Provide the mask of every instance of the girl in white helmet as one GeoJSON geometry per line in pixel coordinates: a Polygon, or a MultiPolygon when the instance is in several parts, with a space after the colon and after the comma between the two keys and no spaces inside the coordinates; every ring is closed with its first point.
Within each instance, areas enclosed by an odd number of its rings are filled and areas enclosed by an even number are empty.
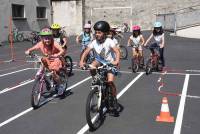
{"type": "Polygon", "coordinates": [[[149,43],[152,38],[154,39],[154,43],[150,44],[150,48],[152,55],[155,53],[154,50],[156,48],[158,48],[159,53],[162,66],[164,67],[165,66],[164,51],[165,41],[164,34],[162,26],[162,23],[160,22],[155,22],[154,24],[154,28],[152,33],[149,37],[144,45],[145,46],[149,43]]]}

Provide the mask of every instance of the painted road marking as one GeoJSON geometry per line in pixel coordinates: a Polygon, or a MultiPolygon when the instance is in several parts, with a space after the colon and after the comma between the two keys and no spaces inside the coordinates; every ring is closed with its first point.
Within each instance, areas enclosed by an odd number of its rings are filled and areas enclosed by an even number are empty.
{"type": "MultiPolygon", "coordinates": [[[[9,123],[22,116],[33,110],[33,107],[31,107],[27,109],[20,113],[16,115],[1,123],[0,122],[0,127],[1,127],[9,123]]],[[[66,89],[67,90],[74,88],[79,85],[88,80],[92,78],[90,77],[92,76],[88,77],[71,86],[66,89]]],[[[42,102],[42,105],[46,103],[46,102],[51,100],[55,98],[57,95],[54,95],[54,96],[48,99],[44,102],[42,102]]]]}
{"type": "Polygon", "coordinates": [[[22,72],[30,69],[32,68],[26,68],[24,69],[15,71],[8,73],[0,75],[0,77],[1,77],[13,74],[20,72],[22,72]]]}
{"type": "Polygon", "coordinates": [[[31,80],[31,79],[24,81],[15,86],[10,88],[6,88],[0,91],[0,94],[2,94],[6,92],[10,91],[17,88],[28,84],[34,82],[34,79],[31,80]]]}
{"type": "Polygon", "coordinates": [[[191,75],[187,74],[186,74],[184,83],[182,92],[181,97],[181,98],[178,111],[177,116],[176,122],[175,124],[174,133],[172,134],[180,134],[181,132],[182,123],[184,110],[186,97],[187,95],[187,91],[189,80],[189,76],[191,75]]]}
{"type": "MultiPolygon", "coordinates": [[[[119,94],[117,95],[117,99],[119,99],[131,86],[132,85],[145,73],[143,72],[141,72],[138,76],[133,79],[125,88],[121,90],[119,94]]],[[[78,134],[83,134],[90,129],[89,128],[88,124],[87,123],[86,125],[81,128],[77,133],[78,134]]],[[[96,119],[95,118],[99,115],[96,115],[92,120],[92,121],[96,119]]]]}

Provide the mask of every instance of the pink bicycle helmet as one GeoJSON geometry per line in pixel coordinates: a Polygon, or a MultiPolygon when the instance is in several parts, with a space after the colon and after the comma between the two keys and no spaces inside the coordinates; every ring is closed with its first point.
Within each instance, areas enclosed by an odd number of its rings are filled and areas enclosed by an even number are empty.
{"type": "Polygon", "coordinates": [[[140,30],[140,26],[136,25],[134,25],[133,27],[132,25],[132,30],[135,31],[140,30]]]}

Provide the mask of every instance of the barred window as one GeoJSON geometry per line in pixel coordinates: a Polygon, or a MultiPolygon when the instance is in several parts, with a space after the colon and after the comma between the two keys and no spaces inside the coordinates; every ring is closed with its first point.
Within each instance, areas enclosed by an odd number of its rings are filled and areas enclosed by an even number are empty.
{"type": "Polygon", "coordinates": [[[46,7],[37,7],[37,18],[46,18],[46,7]]]}
{"type": "Polygon", "coordinates": [[[12,17],[15,18],[25,18],[24,7],[24,5],[12,4],[12,17]]]}

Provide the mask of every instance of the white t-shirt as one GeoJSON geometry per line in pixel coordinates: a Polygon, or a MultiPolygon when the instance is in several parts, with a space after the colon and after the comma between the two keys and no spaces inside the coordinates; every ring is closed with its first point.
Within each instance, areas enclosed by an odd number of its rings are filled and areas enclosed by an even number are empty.
{"type": "Polygon", "coordinates": [[[164,32],[162,35],[154,36],[153,36],[155,41],[156,41],[157,44],[160,44],[162,39],[164,35],[164,32]]]}
{"type": "Polygon", "coordinates": [[[95,40],[94,40],[90,43],[88,47],[89,47],[94,50],[97,55],[99,55],[105,59],[105,60],[110,62],[114,61],[115,58],[114,53],[112,49],[113,47],[117,47],[116,46],[113,40],[109,38],[105,38],[107,39],[101,44],[100,44],[95,40]]]}
{"type": "Polygon", "coordinates": [[[134,44],[134,46],[139,47],[141,38],[142,38],[142,35],[136,36],[138,37],[133,37],[133,35],[131,35],[130,38],[134,44]]]}

